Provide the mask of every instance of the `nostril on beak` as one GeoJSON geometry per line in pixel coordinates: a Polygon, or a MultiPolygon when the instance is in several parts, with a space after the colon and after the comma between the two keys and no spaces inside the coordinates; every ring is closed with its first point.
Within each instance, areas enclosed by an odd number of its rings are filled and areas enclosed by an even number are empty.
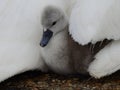
{"type": "Polygon", "coordinates": [[[43,43],[40,43],[41,48],[42,47],[45,47],[47,45],[43,43]]]}

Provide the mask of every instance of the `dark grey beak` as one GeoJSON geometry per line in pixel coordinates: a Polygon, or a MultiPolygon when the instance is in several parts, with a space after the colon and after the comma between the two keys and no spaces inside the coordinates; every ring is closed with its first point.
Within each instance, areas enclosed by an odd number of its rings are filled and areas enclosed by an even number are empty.
{"type": "Polygon", "coordinates": [[[41,47],[45,47],[49,42],[52,36],[53,36],[53,32],[50,30],[46,30],[48,31],[43,32],[43,36],[41,41],[40,44],[41,47]]]}

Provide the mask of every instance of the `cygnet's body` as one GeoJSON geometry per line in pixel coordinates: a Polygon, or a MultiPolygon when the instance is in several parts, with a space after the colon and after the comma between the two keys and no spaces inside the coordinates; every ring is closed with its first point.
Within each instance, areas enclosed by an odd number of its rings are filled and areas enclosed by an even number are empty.
{"type": "Polygon", "coordinates": [[[89,47],[85,46],[84,47],[79,45],[78,43],[74,42],[74,41],[70,36],[68,32],[68,29],[67,29],[63,31],[59,33],[59,34],[52,38],[48,45],[45,47],[44,47],[42,51],[45,62],[49,69],[50,69],[57,73],[62,74],[68,74],[79,73],[86,74],[87,72],[87,70],[88,66],[92,59],[92,57],[89,47]]]}

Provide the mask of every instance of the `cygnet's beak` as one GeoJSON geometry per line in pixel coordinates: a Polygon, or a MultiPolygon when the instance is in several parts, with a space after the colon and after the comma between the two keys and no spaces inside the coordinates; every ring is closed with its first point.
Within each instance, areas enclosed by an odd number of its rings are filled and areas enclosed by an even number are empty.
{"type": "Polygon", "coordinates": [[[43,32],[42,41],[41,39],[40,45],[41,47],[45,47],[48,43],[53,35],[53,32],[52,31],[48,29],[48,30],[43,32]]]}

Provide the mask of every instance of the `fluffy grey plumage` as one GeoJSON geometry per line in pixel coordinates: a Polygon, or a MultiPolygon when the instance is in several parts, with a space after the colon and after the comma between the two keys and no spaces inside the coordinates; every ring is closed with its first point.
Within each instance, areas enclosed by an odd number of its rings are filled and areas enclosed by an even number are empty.
{"type": "MultiPolygon", "coordinates": [[[[53,32],[53,36],[51,37],[49,41],[43,49],[43,53],[44,59],[48,67],[54,71],[58,73],[67,74],[77,73],[81,73],[86,74],[88,66],[92,59],[92,53],[90,51],[89,47],[85,46],[84,47],[80,45],[75,42],[74,41],[69,34],[68,31],[67,25],[68,25],[67,19],[63,11],[54,7],[49,7],[51,6],[47,7],[43,13],[42,18],[41,24],[42,23],[44,29],[44,33],[43,34],[48,30],[52,32],[53,32]]],[[[42,41],[46,40],[44,39],[45,40],[40,40],[42,41]]],[[[49,32],[48,35],[49,37],[49,32]]]]}

